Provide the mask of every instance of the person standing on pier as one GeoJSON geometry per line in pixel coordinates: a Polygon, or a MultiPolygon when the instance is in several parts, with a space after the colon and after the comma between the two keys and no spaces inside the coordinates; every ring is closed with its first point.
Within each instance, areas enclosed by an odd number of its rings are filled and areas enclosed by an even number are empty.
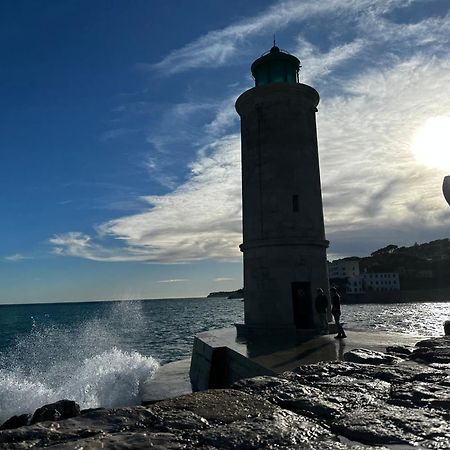
{"type": "Polygon", "coordinates": [[[332,307],[331,312],[334,318],[336,325],[338,333],[334,338],[345,338],[347,337],[343,328],[340,322],[341,310],[341,306],[340,297],[335,287],[330,288],[331,300],[332,307]]]}

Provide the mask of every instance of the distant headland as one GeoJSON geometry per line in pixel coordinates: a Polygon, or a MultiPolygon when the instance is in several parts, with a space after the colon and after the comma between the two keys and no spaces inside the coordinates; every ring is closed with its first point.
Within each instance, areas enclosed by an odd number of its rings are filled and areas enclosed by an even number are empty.
{"type": "Polygon", "coordinates": [[[433,289],[450,287],[450,240],[446,238],[421,244],[416,243],[409,247],[402,247],[392,244],[372,252],[370,256],[364,257],[355,257],[343,258],[343,260],[353,260],[358,261],[361,272],[371,272],[375,273],[392,272],[398,272],[400,277],[401,290],[433,289]]]}
{"type": "Polygon", "coordinates": [[[330,284],[336,286],[342,295],[344,303],[385,303],[439,301],[450,301],[450,240],[446,238],[421,244],[416,243],[409,247],[400,247],[394,244],[390,244],[373,252],[368,257],[350,257],[336,260],[329,264],[330,274],[330,284]]]}
{"type": "Polygon", "coordinates": [[[207,298],[217,298],[236,299],[243,298],[244,296],[243,289],[236,289],[238,290],[230,291],[224,291],[212,292],[208,294],[207,298]]]}

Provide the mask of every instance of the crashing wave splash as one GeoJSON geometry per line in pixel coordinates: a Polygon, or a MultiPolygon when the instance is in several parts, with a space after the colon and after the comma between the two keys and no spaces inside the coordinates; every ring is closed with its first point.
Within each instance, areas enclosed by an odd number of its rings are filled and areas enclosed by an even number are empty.
{"type": "Polygon", "coordinates": [[[63,385],[53,388],[54,381],[49,383],[44,379],[23,378],[21,374],[0,369],[0,419],[5,420],[13,415],[31,412],[44,404],[54,402],[64,398],[74,400],[83,408],[123,406],[136,404],[140,397],[140,384],[157,370],[158,364],[152,357],[145,357],[136,352],[130,353],[114,348],[86,360],[68,376],[64,376],[65,380],[63,385]]]}
{"type": "MultiPolygon", "coordinates": [[[[139,403],[142,383],[156,372],[159,366],[158,362],[151,356],[145,356],[135,351],[125,351],[119,348],[117,334],[118,326],[127,325],[122,322],[127,317],[123,309],[106,318],[87,320],[82,326],[70,327],[53,326],[41,327],[35,325],[30,333],[17,340],[14,348],[6,355],[0,356],[0,423],[14,415],[33,412],[42,405],[64,399],[74,400],[83,408],[125,406],[139,403]],[[119,316],[122,323],[116,323],[119,316]]],[[[136,324],[136,310],[127,311],[131,313],[136,324]]]]}

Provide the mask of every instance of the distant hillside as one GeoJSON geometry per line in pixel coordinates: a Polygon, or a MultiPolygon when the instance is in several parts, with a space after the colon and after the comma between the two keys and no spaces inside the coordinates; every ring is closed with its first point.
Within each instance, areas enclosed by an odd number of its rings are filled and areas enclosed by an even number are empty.
{"type": "Polygon", "coordinates": [[[398,272],[400,276],[401,289],[409,289],[438,288],[450,287],[450,240],[447,238],[421,244],[415,244],[410,247],[402,247],[392,244],[372,252],[370,256],[361,258],[355,257],[343,259],[355,259],[359,261],[361,272],[398,272]]]}
{"type": "Polygon", "coordinates": [[[243,289],[237,289],[239,290],[231,291],[226,291],[212,292],[208,294],[207,298],[211,298],[216,297],[231,299],[238,298],[243,298],[243,289]]]}

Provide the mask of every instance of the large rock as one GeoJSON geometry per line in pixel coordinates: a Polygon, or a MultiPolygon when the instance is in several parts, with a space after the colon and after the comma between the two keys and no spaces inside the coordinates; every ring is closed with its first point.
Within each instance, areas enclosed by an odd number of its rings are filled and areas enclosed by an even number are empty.
{"type": "Polygon", "coordinates": [[[450,426],[446,418],[437,415],[431,410],[401,407],[399,406],[374,404],[376,405],[367,405],[363,408],[347,412],[332,422],[331,430],[352,440],[371,445],[395,444],[400,445],[421,446],[421,448],[450,448],[450,426]]]}
{"type": "Polygon", "coordinates": [[[271,402],[276,404],[285,409],[311,417],[327,419],[332,417],[339,412],[340,405],[338,401],[331,401],[321,390],[311,386],[298,383],[294,383],[275,377],[264,376],[246,380],[241,380],[233,385],[234,389],[239,389],[250,394],[262,396],[271,402]]]}
{"type": "Polygon", "coordinates": [[[410,357],[413,360],[429,364],[450,364],[450,336],[443,336],[443,337],[428,339],[417,343],[415,348],[410,357]]]}
{"type": "Polygon", "coordinates": [[[388,398],[390,387],[389,383],[364,377],[357,379],[346,375],[323,378],[314,382],[304,382],[301,376],[290,373],[284,373],[281,378],[279,384],[275,385],[273,377],[259,377],[249,380],[242,380],[236,383],[234,387],[256,395],[262,396],[282,407],[303,415],[317,419],[328,420],[340,414],[343,410],[358,408],[367,403],[372,403],[380,399],[388,398]]]}
{"type": "Polygon", "coordinates": [[[355,349],[344,354],[344,361],[352,362],[362,364],[391,364],[399,362],[401,358],[381,352],[370,350],[359,348],[361,349],[355,349]]]}
{"type": "Polygon", "coordinates": [[[412,382],[399,383],[392,386],[390,397],[392,403],[411,407],[425,407],[442,409],[450,412],[450,384],[448,379],[444,378],[440,383],[412,382]]]}
{"type": "Polygon", "coordinates": [[[177,398],[160,403],[152,409],[163,412],[175,410],[192,413],[205,419],[209,425],[204,430],[199,437],[199,442],[209,448],[232,449],[240,448],[244,449],[259,448],[290,448],[308,444],[312,448],[341,448],[336,437],[318,423],[292,413],[260,397],[232,389],[207,391],[177,398]]]}
{"type": "Polygon", "coordinates": [[[348,449],[347,445],[341,444],[336,436],[315,420],[311,420],[281,408],[259,397],[235,390],[228,389],[201,392],[158,403],[148,407],[118,408],[109,410],[101,409],[87,412],[78,417],[58,422],[58,426],[51,422],[45,422],[12,430],[0,432],[0,448],[10,449],[55,447],[59,449],[108,449],[127,448],[140,449],[163,448],[244,449],[276,448],[283,449],[301,448],[322,449],[348,449]]]}
{"type": "Polygon", "coordinates": [[[74,417],[80,415],[80,407],[76,402],[69,400],[64,399],[57,402],[45,405],[35,411],[33,415],[31,420],[31,424],[46,421],[57,421],[66,419],[74,417]]]}
{"type": "Polygon", "coordinates": [[[410,346],[400,345],[392,345],[394,346],[390,346],[386,347],[386,353],[402,358],[406,358],[412,353],[412,349],[410,346]]]}
{"type": "Polygon", "coordinates": [[[28,425],[30,422],[31,418],[31,414],[24,414],[16,416],[18,415],[13,416],[7,420],[0,426],[0,430],[13,429],[23,426],[28,425]]]}

